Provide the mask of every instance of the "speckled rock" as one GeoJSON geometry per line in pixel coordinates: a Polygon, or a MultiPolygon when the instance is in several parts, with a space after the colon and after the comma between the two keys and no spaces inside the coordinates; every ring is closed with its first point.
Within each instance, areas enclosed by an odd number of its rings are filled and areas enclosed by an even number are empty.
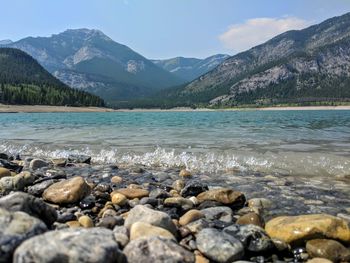
{"type": "Polygon", "coordinates": [[[110,230],[99,228],[76,228],[74,229],[63,229],[61,230],[48,232],[42,235],[36,236],[22,243],[16,250],[14,254],[13,261],[15,263],[19,263],[34,262],[38,263],[65,262],[82,262],[86,263],[107,262],[123,262],[124,257],[117,244],[113,236],[113,232],[110,230]]]}
{"type": "Polygon", "coordinates": [[[291,243],[296,242],[302,240],[306,240],[314,238],[315,236],[322,237],[339,240],[345,242],[350,243],[350,230],[349,226],[345,220],[330,215],[324,214],[313,214],[311,215],[289,216],[284,216],[275,218],[266,223],[265,229],[268,234],[271,238],[279,239],[287,243],[291,243]]]}
{"type": "Polygon", "coordinates": [[[83,198],[90,193],[90,188],[83,178],[78,176],[67,180],[61,181],[52,185],[44,191],[43,196],[44,200],[54,203],[59,204],[67,204],[79,202],[83,198]]]}
{"type": "Polygon", "coordinates": [[[334,240],[324,239],[315,239],[307,242],[306,247],[308,254],[312,257],[316,257],[325,258],[330,260],[333,262],[349,262],[350,260],[350,249],[346,248],[340,243],[334,240]]]}
{"type": "Polygon", "coordinates": [[[127,245],[123,251],[127,258],[129,263],[160,263],[164,262],[169,263],[194,263],[195,261],[194,254],[186,250],[179,245],[173,240],[157,237],[151,237],[149,238],[142,238],[132,241],[127,245]]]}
{"type": "Polygon", "coordinates": [[[52,207],[48,205],[40,199],[26,193],[20,192],[16,192],[0,198],[0,207],[13,212],[17,211],[21,211],[44,221],[47,226],[51,226],[57,219],[57,214],[56,210],[52,207]]]}
{"type": "Polygon", "coordinates": [[[182,177],[191,177],[192,176],[191,172],[185,169],[183,169],[179,172],[179,176],[182,177]]]}
{"type": "Polygon", "coordinates": [[[225,263],[229,263],[243,258],[244,254],[244,248],[241,242],[237,239],[232,236],[212,228],[206,228],[199,232],[196,238],[197,246],[201,253],[202,253],[207,257],[212,260],[216,262],[225,263]]]}
{"type": "Polygon", "coordinates": [[[7,262],[11,262],[12,255],[17,246],[21,244],[25,240],[31,237],[42,233],[47,231],[47,227],[42,221],[23,212],[11,212],[4,209],[0,208],[0,262],[3,263],[7,262]]]}
{"type": "Polygon", "coordinates": [[[150,224],[142,222],[137,222],[133,224],[132,225],[130,229],[130,240],[133,240],[138,239],[144,237],[159,237],[172,239],[176,242],[176,239],[172,233],[171,233],[167,230],[163,228],[154,226],[150,224]]]}
{"type": "Polygon", "coordinates": [[[240,192],[227,188],[221,188],[219,189],[215,189],[204,192],[203,192],[197,196],[198,201],[202,203],[202,202],[207,201],[214,201],[229,205],[234,205],[232,204],[239,205],[243,205],[245,201],[245,196],[240,192]]]}

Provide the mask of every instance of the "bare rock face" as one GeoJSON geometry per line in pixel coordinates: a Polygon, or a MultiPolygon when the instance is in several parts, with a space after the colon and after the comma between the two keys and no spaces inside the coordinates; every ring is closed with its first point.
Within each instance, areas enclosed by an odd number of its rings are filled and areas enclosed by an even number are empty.
{"type": "Polygon", "coordinates": [[[124,256],[118,247],[111,230],[100,228],[73,228],[53,231],[32,238],[21,244],[16,250],[13,257],[13,262],[17,263],[34,262],[41,263],[58,262],[62,262],[107,263],[124,262],[124,256]]]}
{"type": "Polygon", "coordinates": [[[302,240],[306,240],[314,238],[315,236],[328,238],[342,241],[348,243],[350,242],[350,229],[348,223],[344,220],[340,218],[333,216],[325,214],[310,214],[312,215],[289,216],[283,216],[275,218],[266,223],[265,229],[268,235],[273,238],[289,243],[297,242],[302,240]]]}
{"type": "Polygon", "coordinates": [[[23,212],[11,212],[4,209],[0,208],[0,262],[11,262],[12,255],[17,246],[21,244],[24,241],[29,238],[47,231],[47,227],[42,221],[23,212]]]}
{"type": "Polygon", "coordinates": [[[129,263],[137,263],[141,262],[146,263],[162,262],[173,263],[194,263],[195,261],[194,254],[186,250],[179,245],[173,240],[159,237],[150,237],[148,238],[142,238],[132,241],[127,245],[123,251],[127,258],[129,263]]]}
{"type": "Polygon", "coordinates": [[[57,204],[66,204],[75,203],[79,201],[89,194],[90,190],[91,190],[89,186],[82,177],[73,177],[73,178],[56,183],[53,184],[48,188],[44,191],[43,196],[44,200],[57,204]]]}

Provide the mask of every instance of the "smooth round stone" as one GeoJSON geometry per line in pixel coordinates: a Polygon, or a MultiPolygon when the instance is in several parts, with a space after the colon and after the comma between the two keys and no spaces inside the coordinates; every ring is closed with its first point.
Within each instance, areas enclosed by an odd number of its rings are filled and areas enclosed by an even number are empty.
{"type": "Polygon", "coordinates": [[[129,242],[129,233],[126,227],[122,226],[115,226],[113,230],[114,237],[117,242],[121,247],[125,247],[129,242]]]}
{"type": "Polygon", "coordinates": [[[34,159],[30,162],[29,167],[30,169],[35,170],[45,167],[48,167],[49,165],[49,163],[43,160],[39,159],[34,159]]]}
{"type": "Polygon", "coordinates": [[[118,176],[113,176],[111,179],[111,183],[115,184],[119,184],[122,183],[123,180],[122,177],[118,176]]]}
{"type": "Polygon", "coordinates": [[[137,205],[132,209],[129,212],[124,224],[129,230],[133,224],[137,222],[142,222],[150,224],[154,226],[160,227],[165,229],[169,231],[173,234],[176,235],[177,230],[176,227],[172,221],[171,217],[166,213],[159,211],[154,210],[141,205],[137,205]]]}
{"type": "Polygon", "coordinates": [[[243,205],[245,201],[245,196],[240,192],[227,188],[218,188],[220,189],[215,189],[204,192],[203,192],[197,196],[198,201],[201,203],[205,201],[214,201],[229,205],[234,205],[232,204],[240,205],[244,206],[243,205]]]}
{"type": "Polygon", "coordinates": [[[187,212],[182,216],[181,216],[179,220],[179,224],[183,226],[188,224],[192,222],[205,217],[205,216],[201,211],[193,209],[187,212]]]}
{"type": "Polygon", "coordinates": [[[239,219],[235,222],[238,224],[243,225],[252,224],[260,227],[264,227],[264,222],[262,218],[257,214],[253,212],[244,215],[238,218],[239,219]]]}
{"type": "Polygon", "coordinates": [[[22,172],[14,176],[4,177],[0,178],[0,192],[5,193],[7,193],[11,191],[23,191],[26,186],[30,185],[35,181],[36,177],[32,173],[28,172],[22,172]]]}
{"type": "Polygon", "coordinates": [[[159,237],[149,237],[147,238],[142,238],[131,241],[124,249],[123,251],[126,256],[129,263],[140,263],[138,262],[147,263],[163,262],[172,263],[194,263],[195,258],[193,254],[185,249],[179,245],[173,240],[159,237]]]}
{"type": "Polygon", "coordinates": [[[43,194],[43,200],[50,202],[57,204],[67,204],[79,202],[83,198],[90,193],[90,188],[83,178],[78,176],[73,178],[55,183],[45,190],[43,194]]]}
{"type": "Polygon", "coordinates": [[[198,199],[194,196],[193,196],[187,199],[189,199],[196,207],[199,203],[198,199]]]}
{"type": "Polygon", "coordinates": [[[212,228],[205,228],[197,234],[196,240],[198,249],[202,253],[207,257],[212,260],[216,262],[225,263],[229,263],[243,258],[244,254],[244,248],[242,244],[239,240],[232,236],[212,228]]]}
{"type": "Polygon", "coordinates": [[[111,195],[111,199],[112,203],[117,205],[122,206],[126,204],[128,200],[125,195],[122,194],[117,192],[112,192],[111,195]]]}
{"type": "Polygon", "coordinates": [[[347,222],[340,218],[325,214],[310,214],[312,215],[289,216],[283,216],[275,218],[266,223],[265,229],[268,235],[272,238],[279,239],[287,243],[291,243],[310,239],[316,236],[339,240],[348,243],[350,242],[350,228],[347,222]]]}
{"type": "Polygon", "coordinates": [[[155,188],[157,189],[152,190],[149,195],[150,198],[157,198],[155,199],[159,198],[162,199],[170,197],[170,194],[166,191],[160,188],[155,188]]]}
{"type": "Polygon", "coordinates": [[[123,194],[126,198],[131,199],[138,198],[140,199],[144,197],[148,197],[150,192],[144,189],[127,188],[123,188],[114,191],[111,193],[118,193],[123,194]]]}
{"type": "Polygon", "coordinates": [[[177,192],[179,191],[177,191],[173,189],[169,191],[170,196],[175,197],[181,197],[181,195],[177,192]]]}
{"type": "Polygon", "coordinates": [[[100,220],[97,224],[96,226],[99,227],[101,227],[109,229],[114,229],[115,225],[116,226],[122,225],[124,221],[122,217],[116,216],[107,216],[109,217],[101,218],[100,220]]]}
{"type": "Polygon", "coordinates": [[[195,254],[195,263],[210,263],[210,261],[208,259],[201,255],[195,254]]]}
{"type": "Polygon", "coordinates": [[[94,227],[94,224],[92,220],[89,216],[84,215],[84,216],[79,217],[78,221],[80,225],[86,228],[89,228],[94,227]]]}
{"type": "Polygon", "coordinates": [[[94,196],[90,195],[88,196],[87,196],[83,199],[80,201],[79,205],[81,209],[92,209],[95,205],[96,200],[94,196]]]}
{"type": "Polygon", "coordinates": [[[179,172],[179,176],[182,177],[191,177],[192,176],[191,172],[185,169],[183,169],[179,172]]]}
{"type": "Polygon", "coordinates": [[[171,233],[167,230],[163,228],[154,226],[150,224],[142,222],[136,222],[131,226],[130,231],[130,240],[133,240],[144,237],[155,237],[159,236],[160,237],[172,239],[176,242],[176,239],[172,233],[171,233]]]}
{"type": "Polygon", "coordinates": [[[107,263],[124,262],[124,256],[120,250],[111,230],[99,228],[76,228],[72,229],[63,229],[56,231],[51,231],[44,234],[36,236],[22,243],[16,250],[13,259],[13,263],[39,262],[41,263],[64,262],[103,262],[107,263]]]}
{"type": "Polygon", "coordinates": [[[311,257],[315,257],[324,258],[331,260],[333,262],[349,262],[350,260],[350,250],[346,248],[340,243],[338,241],[326,239],[315,239],[307,242],[306,247],[306,249],[308,253],[311,257]]]}
{"type": "Polygon", "coordinates": [[[17,246],[21,244],[25,240],[33,236],[38,235],[47,231],[47,227],[42,221],[23,212],[11,212],[4,209],[0,208],[0,262],[12,262],[12,255],[17,246]]]}
{"type": "Polygon", "coordinates": [[[57,182],[59,180],[51,179],[50,180],[46,180],[36,184],[28,187],[27,190],[28,193],[37,196],[42,196],[43,192],[51,185],[57,182]]]}
{"type": "Polygon", "coordinates": [[[165,206],[176,207],[180,207],[185,210],[191,209],[193,206],[193,202],[185,198],[181,197],[172,197],[164,200],[164,204],[165,206]]]}
{"type": "Polygon", "coordinates": [[[6,169],[7,168],[0,167],[0,178],[5,177],[10,177],[11,175],[11,174],[10,170],[6,169]]]}

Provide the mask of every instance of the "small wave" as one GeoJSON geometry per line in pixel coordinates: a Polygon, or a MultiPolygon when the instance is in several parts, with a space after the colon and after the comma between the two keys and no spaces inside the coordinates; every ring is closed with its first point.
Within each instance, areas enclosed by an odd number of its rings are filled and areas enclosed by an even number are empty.
{"type": "Polygon", "coordinates": [[[110,147],[101,149],[96,146],[92,147],[81,145],[77,146],[57,145],[46,144],[33,146],[32,143],[23,144],[10,142],[3,142],[0,147],[1,152],[46,158],[63,158],[67,157],[71,154],[84,154],[92,156],[92,161],[96,163],[103,164],[123,163],[124,164],[140,164],[148,166],[167,167],[185,167],[190,170],[197,171],[203,173],[218,173],[233,170],[245,172],[255,172],[267,174],[275,174],[301,176],[335,176],[342,177],[350,175],[350,160],[346,157],[328,153],[302,152],[297,152],[286,151],[277,153],[267,152],[263,154],[251,151],[222,151],[215,149],[208,149],[205,151],[196,151],[193,149],[166,149],[161,147],[157,147],[144,149],[134,149],[131,151],[127,149],[110,147]]]}

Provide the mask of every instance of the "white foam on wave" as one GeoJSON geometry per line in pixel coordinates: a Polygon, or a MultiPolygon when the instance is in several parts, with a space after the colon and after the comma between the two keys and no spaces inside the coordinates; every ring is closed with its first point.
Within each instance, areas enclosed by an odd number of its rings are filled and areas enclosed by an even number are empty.
{"type": "Polygon", "coordinates": [[[19,145],[8,143],[3,143],[0,147],[0,151],[15,154],[34,156],[45,158],[56,158],[67,157],[71,154],[83,154],[92,156],[92,161],[96,163],[113,164],[113,163],[134,164],[140,164],[148,166],[173,167],[186,167],[187,169],[205,173],[217,173],[229,170],[236,170],[248,172],[275,173],[286,175],[319,176],[345,176],[350,175],[350,160],[346,157],[328,153],[311,153],[281,152],[277,153],[267,152],[262,154],[250,151],[227,151],[211,150],[199,152],[191,151],[192,149],[181,150],[179,149],[165,149],[160,147],[131,151],[115,148],[101,149],[82,146],[72,149],[65,147],[60,149],[55,145],[55,150],[51,150],[52,145],[32,146],[31,144],[19,145]]]}

